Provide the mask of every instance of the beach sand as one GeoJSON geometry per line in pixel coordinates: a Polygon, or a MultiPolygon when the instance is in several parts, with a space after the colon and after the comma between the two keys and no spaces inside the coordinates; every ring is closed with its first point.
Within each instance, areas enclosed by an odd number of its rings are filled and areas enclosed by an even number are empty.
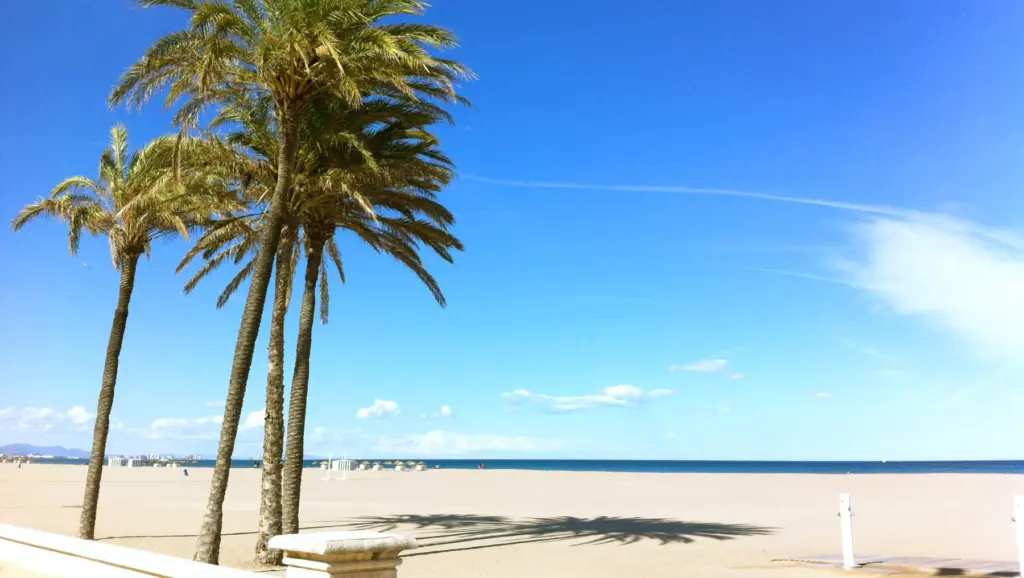
{"type": "MultiPolygon", "coordinates": [[[[367,529],[410,533],[420,540],[421,548],[407,555],[399,575],[404,578],[523,578],[560,578],[569,576],[646,578],[766,576],[827,576],[827,571],[779,567],[771,559],[839,552],[838,493],[852,493],[857,554],[1016,560],[1012,496],[1024,492],[1024,477],[1011,475],[857,475],[653,474],[486,470],[439,470],[423,472],[352,472],[348,480],[325,481],[321,470],[306,470],[303,483],[301,525],[305,531],[367,529]]],[[[186,478],[180,469],[107,468],[104,473],[96,537],[107,542],[188,558],[192,554],[206,502],[212,469],[190,469],[186,478]]],[[[73,535],[76,531],[86,468],[80,465],[0,465],[0,522],[73,535]]],[[[221,564],[251,569],[259,504],[259,470],[234,469],[226,501],[221,564]]]]}

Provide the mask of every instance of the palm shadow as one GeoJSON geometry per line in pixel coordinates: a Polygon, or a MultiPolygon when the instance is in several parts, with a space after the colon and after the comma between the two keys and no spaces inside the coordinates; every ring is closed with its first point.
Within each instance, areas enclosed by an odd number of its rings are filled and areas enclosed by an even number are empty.
{"type": "MultiPolygon", "coordinates": [[[[381,531],[414,531],[424,551],[408,553],[404,556],[418,556],[544,542],[572,542],[572,546],[609,544],[630,545],[649,540],[662,545],[691,543],[700,538],[722,541],[740,537],[772,534],[776,529],[756,525],[685,521],[662,518],[630,518],[602,516],[590,518],[567,516],[518,519],[500,516],[440,514],[427,515],[370,516],[335,522],[319,521],[302,527],[302,531],[337,529],[381,531]]],[[[137,538],[196,538],[196,534],[147,535],[101,537],[97,541],[137,538]]],[[[222,536],[245,536],[257,534],[253,532],[224,532],[222,536]]]]}
{"type": "MultiPolygon", "coordinates": [[[[198,538],[198,533],[192,534],[168,534],[146,535],[131,535],[109,536],[95,538],[95,541],[102,541],[126,539],[173,539],[198,538]]],[[[300,531],[313,530],[337,529],[342,527],[345,523],[326,523],[322,522],[317,525],[300,526],[300,531]]],[[[222,532],[221,537],[234,536],[244,536],[257,535],[258,531],[245,531],[243,532],[222,532]]]]}
{"type": "Polygon", "coordinates": [[[383,531],[404,530],[417,530],[417,540],[430,551],[406,554],[412,556],[506,546],[526,543],[572,541],[574,546],[608,544],[631,545],[647,540],[654,541],[661,545],[693,543],[696,539],[728,540],[743,536],[767,535],[774,532],[773,528],[752,525],[685,521],[662,518],[630,518],[602,516],[591,518],[567,516],[544,518],[515,519],[499,516],[447,515],[412,515],[361,517],[345,525],[350,529],[383,531]]]}

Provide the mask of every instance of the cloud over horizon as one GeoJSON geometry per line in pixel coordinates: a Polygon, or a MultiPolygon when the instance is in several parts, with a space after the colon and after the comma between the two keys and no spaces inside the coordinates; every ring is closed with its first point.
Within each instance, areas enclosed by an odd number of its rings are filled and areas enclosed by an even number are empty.
{"type": "Polygon", "coordinates": [[[132,433],[151,440],[213,440],[218,439],[223,417],[219,416],[192,418],[157,418],[150,424],[148,428],[132,430],[132,433]]]}
{"type": "Polygon", "coordinates": [[[519,389],[501,394],[502,398],[512,402],[531,402],[557,411],[572,411],[605,407],[628,407],[635,406],[648,399],[671,395],[673,391],[666,389],[657,389],[646,391],[641,388],[631,385],[615,385],[604,388],[600,393],[594,394],[571,396],[559,396],[533,392],[525,389],[519,389]]]}
{"type": "Polygon", "coordinates": [[[711,373],[718,372],[724,370],[728,364],[728,361],[724,359],[703,359],[688,364],[678,365],[669,365],[669,371],[674,372],[688,372],[711,373]]]}
{"type": "Polygon", "coordinates": [[[364,408],[360,408],[357,412],[356,417],[360,419],[379,418],[398,415],[401,411],[399,405],[394,401],[389,400],[375,399],[371,406],[364,408]]]}
{"type": "Polygon", "coordinates": [[[421,419],[449,419],[455,416],[454,412],[449,405],[442,405],[438,411],[430,413],[422,413],[420,416],[421,419]]]}
{"type": "Polygon", "coordinates": [[[468,454],[479,452],[495,452],[522,453],[551,451],[561,448],[564,444],[559,440],[548,439],[525,436],[509,436],[485,434],[466,434],[436,429],[424,433],[392,436],[375,436],[375,450],[387,455],[435,456],[468,454]]]}
{"type": "Polygon", "coordinates": [[[7,429],[15,429],[27,432],[52,430],[56,428],[87,430],[95,418],[95,414],[89,412],[84,406],[76,405],[65,411],[61,411],[48,407],[0,408],[0,428],[7,429]]]}

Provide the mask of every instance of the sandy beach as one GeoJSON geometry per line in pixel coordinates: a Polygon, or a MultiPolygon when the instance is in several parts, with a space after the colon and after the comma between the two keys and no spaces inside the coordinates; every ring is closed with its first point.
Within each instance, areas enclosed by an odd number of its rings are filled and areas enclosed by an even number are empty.
{"type": "MultiPolygon", "coordinates": [[[[686,575],[714,577],[826,575],[823,571],[786,568],[771,564],[771,559],[840,551],[836,495],[852,493],[857,554],[928,556],[1015,560],[1012,495],[1024,492],[1024,478],[1011,475],[861,475],[646,474],[477,470],[443,470],[423,472],[353,472],[348,480],[325,481],[320,470],[306,470],[303,489],[302,522],[303,531],[365,529],[407,532],[419,538],[422,547],[406,557],[400,573],[404,578],[534,577],[541,578],[570,576],[671,578],[686,575]]],[[[180,469],[105,469],[96,536],[103,541],[190,558],[206,501],[211,469],[191,469],[185,478],[180,469]]],[[[0,464],[0,522],[74,535],[76,529],[86,467],[57,465],[14,466],[0,464]]],[[[226,503],[221,564],[250,569],[258,515],[259,471],[237,468],[233,472],[226,503]]]]}

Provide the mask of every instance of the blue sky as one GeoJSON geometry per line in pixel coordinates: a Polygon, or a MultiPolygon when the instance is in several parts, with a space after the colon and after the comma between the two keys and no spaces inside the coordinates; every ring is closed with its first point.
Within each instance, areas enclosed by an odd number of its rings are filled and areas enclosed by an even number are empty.
{"type": "MultiPolygon", "coordinates": [[[[611,3],[527,0],[515,3],[436,1],[427,18],[455,29],[464,47],[453,53],[481,76],[464,90],[477,107],[457,112],[458,126],[441,134],[462,175],[445,195],[467,249],[453,266],[431,260],[451,306],[441,311],[411,273],[341,236],[349,283],[334,283],[331,322],[314,330],[308,451],[349,455],[719,459],[915,459],[1020,458],[1024,319],[1024,205],[1019,190],[1024,178],[1024,38],[1019,34],[1024,5],[1010,1],[715,1],[611,3]]],[[[70,174],[93,175],[113,123],[127,122],[134,146],[169,130],[169,113],[155,103],[139,114],[105,108],[106,95],[120,73],[158,37],[183,25],[180,13],[138,8],[126,0],[92,3],[41,0],[3,4],[0,49],[3,190],[0,213],[5,220],[70,174]]],[[[0,441],[87,447],[118,280],[103,240],[84,241],[79,258],[70,258],[61,225],[40,222],[16,234],[0,231],[0,441]]],[[[211,279],[186,298],[173,269],[188,246],[181,240],[159,244],[140,268],[122,357],[109,450],[213,453],[243,299],[218,310],[213,305],[230,272],[211,279]]],[[[266,364],[265,331],[256,352],[237,456],[259,453],[266,364]]],[[[296,319],[288,323],[290,368],[296,319]]]]}

